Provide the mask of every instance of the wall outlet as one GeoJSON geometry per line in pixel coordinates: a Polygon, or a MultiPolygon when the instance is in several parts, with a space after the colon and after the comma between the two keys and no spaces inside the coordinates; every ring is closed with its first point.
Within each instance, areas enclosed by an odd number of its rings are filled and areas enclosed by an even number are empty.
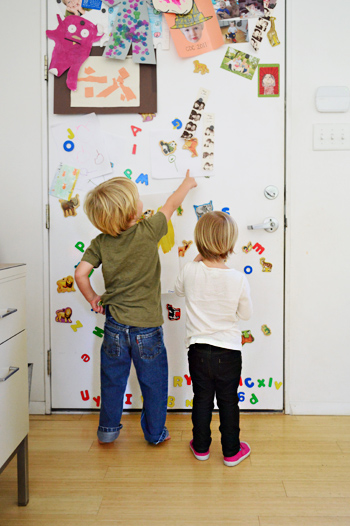
{"type": "Polygon", "coordinates": [[[349,122],[344,124],[314,124],[313,129],[313,150],[350,150],[350,126],[349,122]]]}

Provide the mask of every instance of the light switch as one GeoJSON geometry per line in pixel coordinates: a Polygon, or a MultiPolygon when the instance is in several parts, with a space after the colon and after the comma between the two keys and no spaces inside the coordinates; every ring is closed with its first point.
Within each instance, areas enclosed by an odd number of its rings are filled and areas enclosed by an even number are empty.
{"type": "Polygon", "coordinates": [[[313,150],[350,150],[350,123],[340,124],[330,124],[314,124],[313,129],[313,150]]]}

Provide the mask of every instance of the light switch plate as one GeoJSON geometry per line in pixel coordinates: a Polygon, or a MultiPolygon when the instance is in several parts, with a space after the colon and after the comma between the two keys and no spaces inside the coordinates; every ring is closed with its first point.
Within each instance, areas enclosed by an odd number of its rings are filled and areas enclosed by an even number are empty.
{"type": "Polygon", "coordinates": [[[314,124],[313,129],[313,150],[350,150],[350,123],[340,124],[330,124],[314,124]]]}

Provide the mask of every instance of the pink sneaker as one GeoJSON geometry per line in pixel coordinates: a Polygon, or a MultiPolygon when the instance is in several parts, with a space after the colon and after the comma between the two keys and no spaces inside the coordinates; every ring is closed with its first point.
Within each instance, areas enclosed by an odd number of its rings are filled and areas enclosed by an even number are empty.
{"type": "Polygon", "coordinates": [[[224,457],[224,464],[227,466],[234,466],[238,464],[250,455],[251,450],[249,445],[247,443],[241,442],[240,443],[240,451],[235,455],[231,457],[224,457]]]}
{"type": "Polygon", "coordinates": [[[191,440],[189,444],[191,450],[196,459],[202,461],[206,460],[209,458],[210,454],[209,450],[205,453],[197,453],[193,447],[193,440],[191,440]]]}

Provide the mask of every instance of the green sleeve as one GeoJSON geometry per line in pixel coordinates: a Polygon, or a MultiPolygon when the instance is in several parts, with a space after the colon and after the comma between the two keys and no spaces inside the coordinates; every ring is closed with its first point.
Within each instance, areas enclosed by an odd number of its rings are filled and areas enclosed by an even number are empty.
{"type": "Polygon", "coordinates": [[[91,264],[95,268],[99,267],[102,262],[101,254],[100,249],[100,236],[97,236],[91,243],[90,245],[86,250],[81,260],[81,261],[85,261],[91,264]]]}

